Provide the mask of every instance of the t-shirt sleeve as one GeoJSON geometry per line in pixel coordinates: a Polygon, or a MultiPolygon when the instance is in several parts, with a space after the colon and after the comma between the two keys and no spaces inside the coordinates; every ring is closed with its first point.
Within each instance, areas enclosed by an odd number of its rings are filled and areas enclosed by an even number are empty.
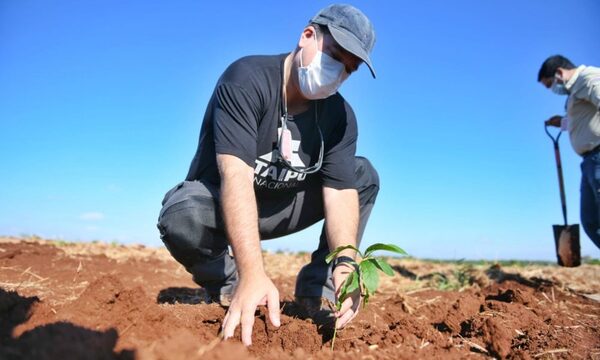
{"type": "Polygon", "coordinates": [[[355,115],[352,109],[348,103],[344,101],[344,105],[340,119],[337,125],[334,129],[330,144],[325,146],[325,153],[321,172],[324,186],[339,189],[355,189],[355,159],[357,139],[358,133],[355,115]]]}
{"type": "Polygon", "coordinates": [[[214,129],[214,134],[215,150],[217,154],[227,154],[235,156],[246,162],[249,166],[253,167],[257,156],[257,145],[259,110],[260,107],[257,100],[253,98],[246,90],[237,84],[229,83],[220,83],[215,90],[214,129]]]}

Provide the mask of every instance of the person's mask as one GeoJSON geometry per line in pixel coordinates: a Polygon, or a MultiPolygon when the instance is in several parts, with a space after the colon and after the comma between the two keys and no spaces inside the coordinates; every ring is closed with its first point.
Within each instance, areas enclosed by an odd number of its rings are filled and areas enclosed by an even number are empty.
{"type": "Polygon", "coordinates": [[[317,48],[317,52],[311,63],[305,68],[302,63],[302,48],[300,54],[300,66],[298,69],[299,87],[303,95],[308,99],[314,100],[327,98],[335,93],[343,82],[349,75],[345,70],[345,65],[334,59],[328,55],[318,50],[318,43],[315,32],[315,41],[317,48]]]}
{"type": "Polygon", "coordinates": [[[558,79],[555,77],[552,83],[551,87],[551,91],[558,95],[568,95],[568,91],[566,88],[564,83],[558,83],[558,79]]]}

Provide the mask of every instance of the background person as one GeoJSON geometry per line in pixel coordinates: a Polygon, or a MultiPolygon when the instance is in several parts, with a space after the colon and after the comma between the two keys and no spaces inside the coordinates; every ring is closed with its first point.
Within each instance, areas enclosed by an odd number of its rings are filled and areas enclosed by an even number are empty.
{"type": "Polygon", "coordinates": [[[568,131],[571,144],[573,148],[583,159],[581,166],[582,173],[581,186],[580,212],[582,225],[586,233],[596,246],[600,248],[600,68],[582,65],[577,67],[568,59],[561,55],[554,55],[545,60],[538,73],[538,82],[556,94],[568,96],[566,103],[566,116],[556,115],[547,120],[546,125],[559,127],[568,131]]]}

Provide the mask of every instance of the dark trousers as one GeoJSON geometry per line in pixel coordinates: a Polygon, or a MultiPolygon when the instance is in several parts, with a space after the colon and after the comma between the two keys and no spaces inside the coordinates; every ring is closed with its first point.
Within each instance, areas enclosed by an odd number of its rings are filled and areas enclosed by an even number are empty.
{"type": "Polygon", "coordinates": [[[595,245],[600,249],[600,151],[594,151],[584,156],[581,165],[582,174],[581,185],[580,214],[582,225],[586,233],[595,245]]]}
{"type": "MultiPolygon", "coordinates": [[[[219,189],[214,186],[197,181],[184,181],[173,188],[165,195],[159,217],[158,226],[162,240],[174,258],[192,274],[193,280],[212,294],[231,294],[237,283],[237,274],[235,262],[228,252],[228,242],[225,232],[220,207],[219,189]]],[[[322,187],[300,191],[285,197],[258,200],[259,229],[261,240],[271,239],[294,233],[310,226],[324,218],[322,187]]],[[[325,257],[329,252],[325,227],[323,227],[318,247],[312,254],[311,262],[303,267],[298,275],[296,283],[296,296],[322,296],[334,301],[334,291],[331,279],[331,267],[326,264],[325,257]]],[[[360,215],[358,238],[359,244],[379,190],[379,180],[377,172],[366,158],[356,156],[356,184],[359,197],[360,215]]]]}

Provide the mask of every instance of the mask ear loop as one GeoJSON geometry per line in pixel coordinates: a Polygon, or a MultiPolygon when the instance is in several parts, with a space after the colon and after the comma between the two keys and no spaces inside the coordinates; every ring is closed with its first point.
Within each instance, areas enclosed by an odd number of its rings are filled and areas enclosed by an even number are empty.
{"type": "MultiPolygon", "coordinates": [[[[314,32],[313,32],[315,40],[315,46],[317,54],[319,52],[318,41],[317,33],[316,28],[314,32]]],[[[301,48],[300,52],[300,67],[302,68],[306,67],[303,64],[303,48],[301,48]]],[[[316,53],[314,58],[313,56],[313,60],[317,55],[316,53]]]]}

